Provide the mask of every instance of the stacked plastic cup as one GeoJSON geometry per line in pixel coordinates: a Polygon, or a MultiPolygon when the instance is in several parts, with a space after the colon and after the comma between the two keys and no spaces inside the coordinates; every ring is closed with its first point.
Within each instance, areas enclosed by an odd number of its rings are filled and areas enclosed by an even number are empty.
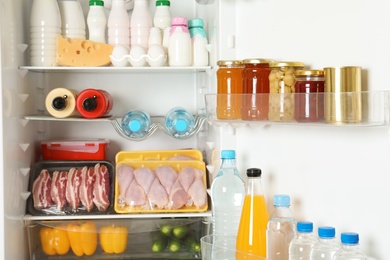
{"type": "Polygon", "coordinates": [[[57,37],[60,36],[61,30],[61,18],[58,4],[56,0],[34,0],[32,6],[30,20],[30,61],[32,66],[56,66],[57,42],[57,37]]]}
{"type": "Polygon", "coordinates": [[[79,0],[60,0],[58,2],[60,11],[61,19],[61,33],[63,37],[71,38],[75,38],[86,39],[86,23],[83,11],[79,0]]]}

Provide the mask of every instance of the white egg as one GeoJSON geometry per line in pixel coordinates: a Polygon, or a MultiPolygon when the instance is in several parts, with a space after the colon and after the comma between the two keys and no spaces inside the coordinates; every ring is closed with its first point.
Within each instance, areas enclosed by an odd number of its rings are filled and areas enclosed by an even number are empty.
{"type": "Polygon", "coordinates": [[[130,52],[129,61],[133,67],[142,67],[146,65],[146,53],[145,49],[141,46],[140,45],[136,45],[131,47],[130,52]]]}
{"type": "Polygon", "coordinates": [[[148,52],[147,61],[151,67],[155,67],[162,66],[165,64],[166,59],[166,55],[162,46],[160,45],[151,45],[149,48],[148,52]]]}
{"type": "Polygon", "coordinates": [[[126,46],[118,45],[116,46],[115,46],[112,53],[110,57],[111,63],[116,67],[123,67],[128,66],[128,60],[129,50],[126,46]]]}

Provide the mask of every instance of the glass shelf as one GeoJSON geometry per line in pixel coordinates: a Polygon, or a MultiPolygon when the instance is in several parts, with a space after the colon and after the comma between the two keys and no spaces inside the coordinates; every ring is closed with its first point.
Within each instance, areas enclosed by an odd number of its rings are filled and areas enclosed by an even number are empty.
{"type": "Polygon", "coordinates": [[[24,70],[43,73],[46,72],[63,72],[67,73],[72,72],[72,73],[76,72],[83,73],[87,72],[104,73],[143,73],[141,72],[148,73],[152,72],[175,73],[184,73],[201,72],[206,71],[211,69],[211,66],[197,67],[193,67],[189,66],[185,67],[168,67],[170,66],[162,67],[114,67],[110,66],[102,67],[63,67],[59,66],[53,67],[47,67],[25,66],[20,66],[19,69],[24,70]]]}

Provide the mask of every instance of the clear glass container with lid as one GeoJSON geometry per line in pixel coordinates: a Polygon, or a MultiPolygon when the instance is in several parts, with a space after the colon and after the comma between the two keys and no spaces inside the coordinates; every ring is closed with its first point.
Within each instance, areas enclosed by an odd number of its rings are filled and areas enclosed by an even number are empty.
{"type": "Polygon", "coordinates": [[[296,82],[295,83],[295,120],[298,122],[315,122],[324,120],[324,88],[325,84],[324,71],[322,70],[298,70],[294,73],[296,82]]]}
{"type": "Polygon", "coordinates": [[[271,72],[269,76],[270,87],[269,106],[269,120],[278,122],[283,121],[290,121],[294,120],[294,103],[295,83],[295,79],[294,75],[295,71],[304,68],[304,63],[300,62],[273,62],[268,65],[272,68],[271,72]]]}
{"type": "Polygon", "coordinates": [[[242,78],[243,64],[241,60],[221,60],[216,63],[219,67],[217,71],[217,106],[216,111],[218,119],[241,119],[242,97],[241,98],[242,90],[242,78]]]}
{"type": "Polygon", "coordinates": [[[242,76],[243,80],[242,111],[242,119],[247,120],[268,120],[268,116],[269,106],[268,102],[269,98],[269,75],[271,70],[268,64],[274,60],[267,59],[255,58],[242,60],[244,66],[242,76]]]}

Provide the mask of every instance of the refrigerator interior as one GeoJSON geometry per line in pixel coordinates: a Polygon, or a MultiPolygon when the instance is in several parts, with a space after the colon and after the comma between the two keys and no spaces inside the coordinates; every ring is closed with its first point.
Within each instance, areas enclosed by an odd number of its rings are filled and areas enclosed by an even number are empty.
{"type": "MultiPolygon", "coordinates": [[[[219,166],[219,150],[224,149],[236,149],[238,166],[243,176],[247,168],[258,167],[263,171],[262,183],[268,204],[268,208],[271,213],[273,195],[277,193],[289,193],[292,199],[292,209],[297,219],[314,221],[315,228],[321,225],[335,226],[338,237],[343,230],[359,232],[362,249],[374,259],[386,259],[386,245],[390,242],[387,235],[390,231],[390,205],[387,201],[390,195],[388,124],[387,117],[384,125],[368,127],[340,126],[309,126],[293,124],[247,125],[236,127],[228,123],[221,127],[215,127],[207,123],[196,136],[186,140],[176,140],[157,130],[149,139],[140,142],[130,141],[118,135],[109,121],[79,122],[36,120],[27,120],[25,116],[44,112],[44,98],[48,91],[56,87],[67,87],[81,90],[89,87],[105,89],[113,96],[115,104],[111,114],[119,117],[132,108],[145,109],[157,122],[173,106],[185,106],[194,114],[205,113],[203,94],[216,92],[215,63],[217,59],[241,59],[255,57],[300,61],[313,68],[332,66],[354,65],[363,67],[363,84],[367,91],[389,91],[387,72],[390,68],[389,60],[390,32],[390,4],[386,0],[374,1],[318,1],[300,0],[292,2],[287,0],[211,0],[202,5],[193,0],[171,0],[172,15],[204,18],[211,47],[211,68],[196,70],[98,70],[74,71],[22,68],[29,64],[28,40],[29,12],[32,0],[1,0],[0,12],[2,113],[2,137],[3,155],[0,159],[3,167],[0,185],[3,189],[0,198],[1,225],[5,243],[0,245],[0,251],[4,259],[28,259],[28,248],[23,218],[26,211],[27,188],[30,170],[34,162],[39,160],[40,141],[61,138],[106,138],[110,140],[108,155],[111,161],[119,150],[134,150],[196,148],[203,150],[213,175],[219,166]]],[[[387,116],[389,111],[387,97],[382,111],[387,116]]],[[[88,1],[81,0],[85,14],[88,9],[88,1]]]]}

